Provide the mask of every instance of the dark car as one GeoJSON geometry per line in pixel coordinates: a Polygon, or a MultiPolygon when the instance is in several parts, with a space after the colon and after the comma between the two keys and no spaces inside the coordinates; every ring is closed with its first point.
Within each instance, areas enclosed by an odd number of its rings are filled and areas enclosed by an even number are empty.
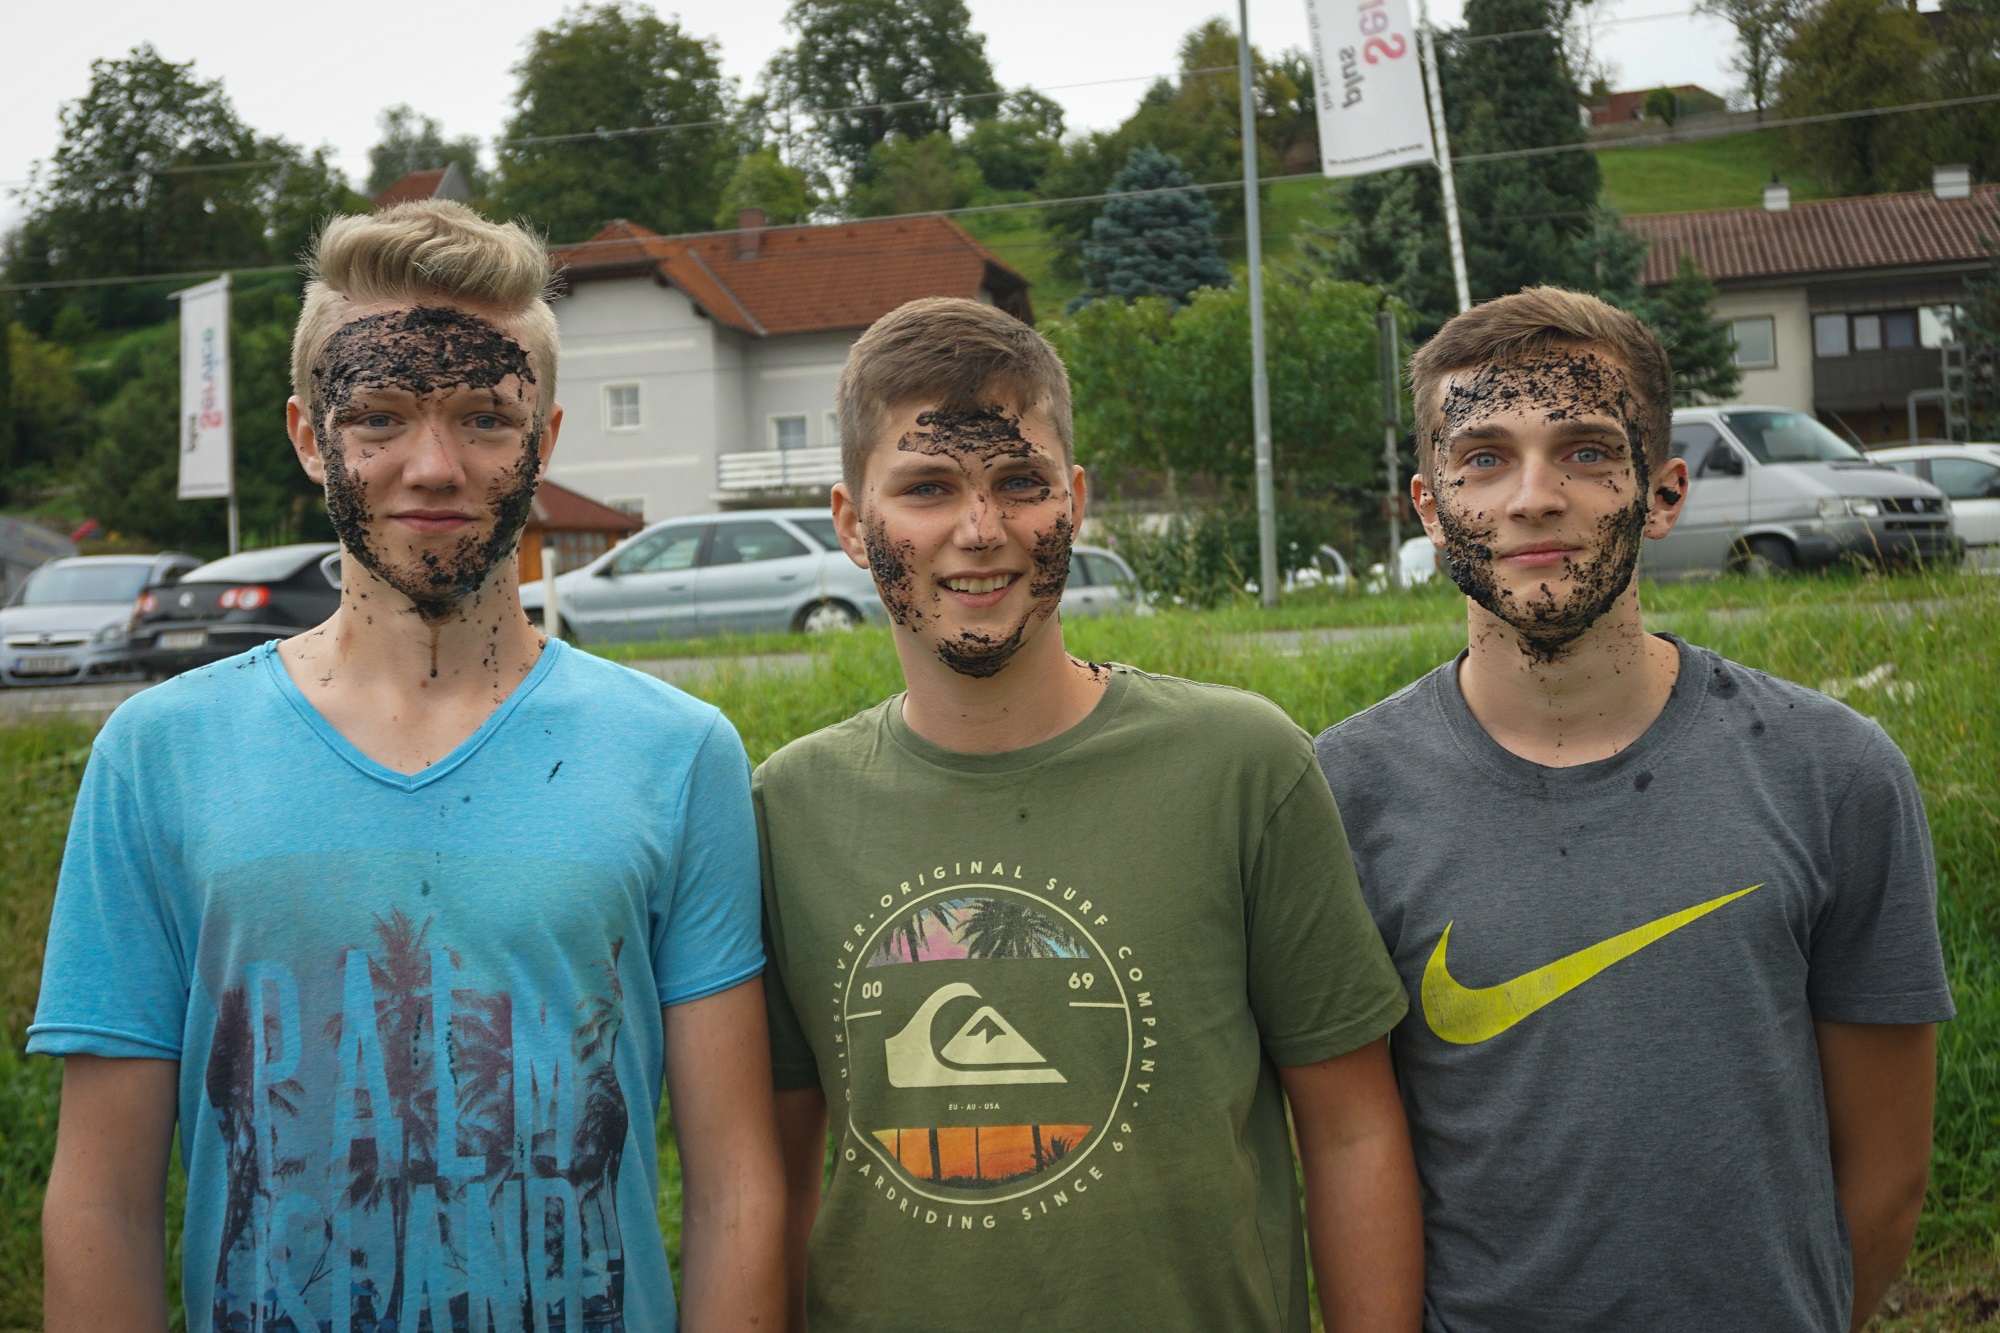
{"type": "Polygon", "coordinates": [[[154,677],[171,675],[239,653],[271,639],[293,636],[326,620],[339,605],[339,546],[334,543],[306,543],[239,553],[196,568],[173,584],[149,586],[137,599],[128,636],[138,666],[154,677]]]}

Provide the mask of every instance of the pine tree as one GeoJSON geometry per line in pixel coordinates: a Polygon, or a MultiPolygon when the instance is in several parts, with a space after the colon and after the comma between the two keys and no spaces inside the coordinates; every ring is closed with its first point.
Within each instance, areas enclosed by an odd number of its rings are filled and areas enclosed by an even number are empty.
{"type": "Polygon", "coordinates": [[[1686,251],[1681,252],[1677,272],[1651,300],[1649,322],[1666,347],[1673,367],[1676,404],[1689,405],[1702,399],[1721,400],[1734,396],[1741,376],[1734,362],[1734,341],[1728,325],[1714,316],[1715,286],[1686,251]]]}
{"type": "Polygon", "coordinates": [[[1643,269],[1649,246],[1647,238],[1627,226],[1617,208],[1606,205],[1593,210],[1590,230],[1578,241],[1578,260],[1588,288],[1612,305],[1648,320],[1652,312],[1643,285],[1643,269]]]}
{"type": "Polygon", "coordinates": [[[1416,344],[1427,340],[1457,309],[1436,170],[1427,166],[1412,166],[1361,177],[1328,190],[1333,211],[1357,219],[1356,224],[1331,227],[1309,224],[1298,245],[1310,264],[1344,280],[1368,282],[1394,294],[1410,309],[1412,322],[1403,334],[1416,344]]]}
{"type": "Polygon", "coordinates": [[[1985,274],[1968,281],[1953,336],[1964,346],[1967,404],[1971,421],[1971,438],[1978,440],[2000,439],[2000,242],[1988,241],[1988,250],[1994,261],[1985,274]]]}
{"type": "Polygon", "coordinates": [[[1196,288],[1230,286],[1231,274],[1218,252],[1214,234],[1214,211],[1205,196],[1187,187],[1193,182],[1175,158],[1147,145],[1133,150],[1112,185],[1113,192],[1127,197],[1111,199],[1093,224],[1081,257],[1087,285],[1071,309],[1095,299],[1114,297],[1129,301],[1142,296],[1160,296],[1179,306],[1196,288]]]}

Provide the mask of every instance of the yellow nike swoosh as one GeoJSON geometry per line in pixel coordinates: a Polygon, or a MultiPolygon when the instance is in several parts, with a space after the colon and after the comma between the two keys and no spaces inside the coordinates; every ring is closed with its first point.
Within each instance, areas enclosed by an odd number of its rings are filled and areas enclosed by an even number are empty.
{"type": "Polygon", "coordinates": [[[1493,1038],[1627,957],[1697,919],[1764,886],[1760,884],[1679,911],[1576,952],[1496,986],[1470,989],[1453,979],[1447,969],[1447,947],[1452,925],[1448,922],[1427,964],[1421,988],[1423,1014],[1436,1036],[1455,1044],[1475,1044],[1493,1038]]]}

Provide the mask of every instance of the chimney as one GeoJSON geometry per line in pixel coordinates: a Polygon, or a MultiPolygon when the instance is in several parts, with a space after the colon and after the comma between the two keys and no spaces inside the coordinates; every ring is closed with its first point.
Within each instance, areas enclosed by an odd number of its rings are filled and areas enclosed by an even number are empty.
{"type": "Polygon", "coordinates": [[[1933,190],[1935,197],[1941,200],[1964,199],[1970,197],[1971,179],[1969,166],[1961,164],[1935,166],[1933,170],[1933,190]]]}
{"type": "Polygon", "coordinates": [[[764,230],[768,224],[768,217],[764,209],[747,206],[739,211],[736,258],[740,260],[756,259],[761,251],[764,230]]]}
{"type": "Polygon", "coordinates": [[[1774,172],[1772,180],[1763,187],[1762,198],[1762,206],[1765,211],[1775,213],[1789,211],[1791,203],[1789,186],[1777,179],[1774,172]]]}

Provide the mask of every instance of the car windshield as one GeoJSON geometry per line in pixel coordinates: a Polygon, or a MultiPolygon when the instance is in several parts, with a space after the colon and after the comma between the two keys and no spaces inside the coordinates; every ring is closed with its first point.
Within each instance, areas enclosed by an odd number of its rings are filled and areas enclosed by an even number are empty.
{"type": "Polygon", "coordinates": [[[146,563],[47,565],[31,576],[22,593],[19,605],[38,605],[131,602],[147,584],[152,566],[146,563]]]}
{"type": "Polygon", "coordinates": [[[183,582],[269,583],[283,581],[295,574],[309,562],[315,562],[337,547],[319,544],[306,544],[255,550],[221,558],[199,567],[185,576],[183,582]]]}
{"type": "Polygon", "coordinates": [[[1814,462],[1862,461],[1865,456],[1811,416],[1795,412],[1777,411],[1744,411],[1725,413],[1724,418],[1732,431],[1760,463],[1772,464],[1814,462]]]}
{"type": "Polygon", "coordinates": [[[795,517],[791,520],[805,531],[829,551],[838,551],[840,547],[834,523],[831,517],[821,517],[803,518],[795,517]]]}

